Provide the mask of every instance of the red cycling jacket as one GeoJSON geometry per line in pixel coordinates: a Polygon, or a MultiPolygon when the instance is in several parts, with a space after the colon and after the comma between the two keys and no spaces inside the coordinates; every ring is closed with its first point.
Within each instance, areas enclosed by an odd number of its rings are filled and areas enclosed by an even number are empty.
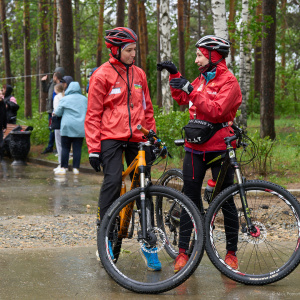
{"type": "MultiPolygon", "coordinates": [[[[189,95],[181,90],[171,88],[172,97],[177,101],[179,105],[188,104],[192,105],[189,110],[190,114],[190,119],[194,119],[194,114],[196,114],[196,118],[214,123],[220,123],[234,120],[237,110],[242,101],[242,96],[239,84],[236,78],[228,69],[224,59],[217,66],[215,77],[206,84],[206,80],[202,74],[192,82],[194,89],[189,95]]],[[[195,150],[202,151],[214,151],[225,150],[226,146],[224,142],[224,138],[232,135],[230,132],[230,127],[220,129],[210,140],[202,144],[185,143],[186,146],[195,150]]],[[[178,73],[170,75],[170,80],[174,78],[178,78],[182,75],[178,73]]]]}
{"type": "Polygon", "coordinates": [[[149,93],[146,76],[143,70],[133,65],[128,68],[128,72],[124,65],[112,56],[109,61],[100,66],[93,74],[90,80],[90,84],[88,96],[88,105],[85,123],[85,131],[88,148],[89,153],[97,152],[101,152],[101,140],[113,139],[124,141],[139,142],[143,141],[142,136],[144,135],[136,128],[139,123],[147,129],[156,131],[155,122],[153,115],[153,108],[149,93]],[[130,93],[128,93],[128,81],[130,88],[130,93]]]}

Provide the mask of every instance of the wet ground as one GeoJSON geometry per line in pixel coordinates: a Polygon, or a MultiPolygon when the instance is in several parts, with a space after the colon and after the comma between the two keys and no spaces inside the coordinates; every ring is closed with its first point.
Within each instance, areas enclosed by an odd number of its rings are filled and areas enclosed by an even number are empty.
{"type": "MultiPolygon", "coordinates": [[[[0,249],[0,299],[125,299],[183,299],[254,299],[300,299],[300,270],[299,266],[289,277],[268,286],[256,287],[238,284],[222,276],[214,267],[205,255],[199,267],[189,280],[177,288],[161,295],[140,295],[132,293],[120,287],[109,277],[96,259],[95,254],[96,246],[62,246],[57,247],[41,248],[16,247],[0,249]]],[[[21,216],[41,215],[62,216],[73,214],[93,214],[96,210],[100,184],[102,179],[100,175],[84,174],[75,177],[70,171],[66,177],[54,177],[52,168],[30,164],[25,167],[12,167],[9,162],[2,162],[0,166],[0,225],[2,218],[21,216]],[[87,213],[87,205],[92,206],[87,213]]],[[[2,235],[0,226],[0,239],[2,235]]]]}
{"type": "Polygon", "coordinates": [[[300,268],[296,269],[291,275],[277,283],[265,286],[247,286],[233,282],[220,274],[205,256],[195,273],[185,283],[173,290],[159,295],[141,295],[130,292],[120,287],[108,276],[95,257],[94,247],[78,247],[74,248],[58,248],[43,250],[34,249],[20,250],[16,249],[12,250],[0,249],[0,256],[1,279],[0,292],[0,299],[108,299],[193,299],[245,299],[249,300],[268,299],[299,299],[300,295],[299,281],[300,277],[300,268]]]}

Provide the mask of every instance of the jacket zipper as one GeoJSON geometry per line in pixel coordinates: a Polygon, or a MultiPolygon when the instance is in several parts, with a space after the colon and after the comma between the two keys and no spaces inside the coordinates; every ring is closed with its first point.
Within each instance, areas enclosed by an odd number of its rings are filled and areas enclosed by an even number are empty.
{"type": "Polygon", "coordinates": [[[127,83],[128,90],[127,105],[129,117],[129,122],[130,134],[130,138],[129,136],[128,141],[132,138],[133,132],[132,134],[131,119],[130,104],[130,94],[131,94],[129,82],[129,68],[125,68],[127,69],[127,79],[128,85],[127,83]]]}

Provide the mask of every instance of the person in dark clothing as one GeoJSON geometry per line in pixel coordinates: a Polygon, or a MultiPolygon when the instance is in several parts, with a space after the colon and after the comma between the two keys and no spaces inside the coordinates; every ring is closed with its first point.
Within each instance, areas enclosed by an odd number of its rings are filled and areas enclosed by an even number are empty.
{"type": "Polygon", "coordinates": [[[19,110],[19,105],[18,105],[14,96],[12,96],[13,88],[12,86],[8,85],[4,85],[2,91],[4,95],[4,101],[6,108],[6,115],[7,123],[14,124],[16,124],[17,114],[18,108],[19,110]]]}
{"type": "Polygon", "coordinates": [[[63,84],[64,90],[65,92],[71,82],[73,82],[73,77],[71,76],[65,76],[59,81],[63,84]]]}
{"type": "Polygon", "coordinates": [[[91,71],[88,76],[87,76],[89,80],[86,88],[86,93],[88,93],[89,89],[90,78],[94,72],[98,69],[98,67],[94,67],[91,71]]]}
{"type": "Polygon", "coordinates": [[[0,161],[2,160],[3,152],[2,148],[3,146],[3,132],[7,131],[6,130],[7,125],[6,110],[6,106],[4,102],[4,96],[1,90],[0,91],[0,161]]]}
{"type": "MultiPolygon", "coordinates": [[[[48,114],[49,125],[50,124],[52,116],[53,111],[53,107],[54,89],[55,84],[60,83],[60,82],[65,74],[65,70],[61,67],[57,67],[54,71],[53,77],[48,84],[47,81],[48,75],[43,76],[41,80],[43,92],[48,93],[48,96],[46,100],[46,110],[48,114]]],[[[43,154],[49,153],[53,152],[53,150],[55,139],[54,131],[50,130],[49,140],[47,146],[42,153],[43,154]]]]}

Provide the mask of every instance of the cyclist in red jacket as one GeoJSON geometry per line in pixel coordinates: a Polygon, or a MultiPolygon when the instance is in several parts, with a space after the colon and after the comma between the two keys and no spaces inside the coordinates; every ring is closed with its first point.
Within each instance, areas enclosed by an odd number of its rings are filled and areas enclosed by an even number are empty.
{"type": "MultiPolygon", "coordinates": [[[[138,153],[138,143],[143,141],[142,134],[137,128],[138,123],[148,129],[156,130],[152,104],[149,93],[145,72],[133,64],[136,52],[136,44],[138,39],[135,33],[131,29],[123,27],[118,27],[111,30],[107,30],[105,38],[106,45],[111,51],[110,57],[109,61],[100,66],[92,75],[90,81],[88,97],[88,105],[85,123],[86,140],[88,147],[90,164],[94,168],[96,172],[100,171],[100,165],[103,165],[104,179],[100,193],[98,208],[98,225],[108,209],[115,200],[119,197],[121,189],[122,163],[122,152],[125,151],[125,156],[128,166],[138,153]]],[[[161,265],[159,261],[156,253],[143,252],[147,260],[148,268],[155,271],[161,269],[161,265]]],[[[150,149],[146,148],[146,160],[151,161],[150,149]]]]}
{"type": "MultiPolygon", "coordinates": [[[[238,81],[235,77],[228,69],[226,65],[225,59],[228,55],[230,47],[230,42],[224,39],[212,35],[201,38],[196,44],[197,51],[195,63],[199,66],[200,75],[191,84],[188,80],[182,77],[173,63],[168,61],[157,64],[158,71],[165,69],[170,72],[170,82],[172,97],[177,101],[179,105],[189,104],[190,119],[195,119],[202,120],[214,123],[232,122],[242,101],[242,97],[238,81]]],[[[206,164],[226,150],[226,146],[224,142],[224,138],[231,135],[230,131],[230,127],[224,127],[216,132],[209,140],[201,144],[185,142],[185,150],[186,152],[183,165],[184,187],[184,193],[192,199],[199,208],[203,207],[200,194],[204,177],[207,169],[211,167],[213,180],[216,180],[222,164],[216,163],[212,166],[206,164]]],[[[238,221],[236,208],[232,200],[223,211],[227,242],[226,248],[227,254],[224,261],[233,268],[238,269],[238,263],[236,255],[237,247],[237,241],[238,221]]],[[[179,254],[176,259],[174,269],[175,273],[182,269],[189,258],[186,252],[189,239],[189,234],[180,235],[179,244],[179,254]]],[[[222,188],[233,185],[234,173],[232,169],[228,169],[222,188]]],[[[189,230],[181,225],[180,231],[189,230]]]]}

